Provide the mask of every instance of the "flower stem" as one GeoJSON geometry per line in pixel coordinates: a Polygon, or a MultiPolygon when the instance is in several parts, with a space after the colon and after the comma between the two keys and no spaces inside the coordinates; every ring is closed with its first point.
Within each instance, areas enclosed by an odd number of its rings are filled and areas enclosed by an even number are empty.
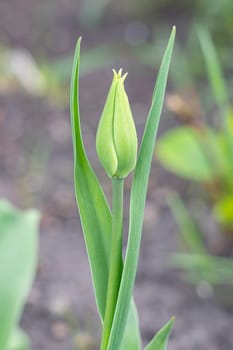
{"type": "Polygon", "coordinates": [[[112,325],[118,294],[121,278],[123,264],[122,263],[122,241],[123,219],[123,202],[124,180],[114,177],[112,181],[113,194],[112,195],[112,230],[111,243],[110,262],[108,283],[105,314],[102,334],[101,345],[101,350],[106,350],[107,348],[112,325]]]}

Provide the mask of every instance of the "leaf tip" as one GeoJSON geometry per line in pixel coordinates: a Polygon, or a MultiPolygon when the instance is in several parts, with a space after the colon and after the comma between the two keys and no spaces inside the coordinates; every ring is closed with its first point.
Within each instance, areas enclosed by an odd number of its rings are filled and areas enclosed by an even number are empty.
{"type": "Polygon", "coordinates": [[[176,319],[175,315],[174,317],[173,315],[170,320],[173,324],[174,323],[176,319]]]}
{"type": "Polygon", "coordinates": [[[76,42],[76,44],[75,49],[78,50],[79,50],[79,49],[81,45],[82,38],[83,37],[79,36],[76,42]]]}

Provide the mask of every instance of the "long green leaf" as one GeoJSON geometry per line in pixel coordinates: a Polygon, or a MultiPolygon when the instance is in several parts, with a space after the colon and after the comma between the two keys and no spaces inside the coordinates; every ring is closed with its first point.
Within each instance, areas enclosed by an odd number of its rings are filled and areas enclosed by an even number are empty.
{"type": "Polygon", "coordinates": [[[188,248],[192,253],[203,253],[203,254],[207,252],[204,243],[203,237],[182,200],[178,194],[173,194],[168,198],[168,203],[175,218],[179,226],[182,237],[188,248]]]}
{"type": "Polygon", "coordinates": [[[170,318],[172,319],[162,328],[159,331],[145,348],[145,350],[167,350],[167,346],[168,340],[174,324],[174,318],[170,318]]]}
{"type": "Polygon", "coordinates": [[[24,213],[19,211],[10,205],[10,203],[2,199],[0,202],[0,349],[4,350],[7,349],[19,320],[25,301],[35,273],[37,260],[37,241],[39,216],[38,212],[34,210],[30,210],[24,213]]]}
{"type": "Polygon", "coordinates": [[[30,342],[28,337],[20,328],[16,328],[13,332],[11,336],[10,342],[9,342],[7,350],[29,350],[30,348],[30,342]]]}
{"type": "Polygon", "coordinates": [[[219,108],[223,113],[224,116],[227,108],[229,108],[229,99],[227,89],[225,82],[224,76],[220,62],[215,48],[208,30],[200,25],[196,27],[201,47],[204,57],[207,71],[211,87],[215,98],[219,108]]]}
{"type": "Polygon", "coordinates": [[[186,273],[185,278],[193,283],[197,283],[201,281],[206,281],[213,284],[220,284],[233,285],[233,264],[232,259],[221,257],[215,256],[211,256],[207,254],[189,254],[184,254],[176,254],[172,256],[172,261],[176,267],[183,269],[186,273]]]}
{"type": "Polygon", "coordinates": [[[91,269],[93,282],[98,310],[103,320],[105,310],[108,275],[108,269],[111,232],[111,214],[106,200],[98,180],[87,158],[83,144],[80,125],[79,102],[79,77],[80,55],[80,47],[81,39],[79,39],[76,48],[74,58],[71,85],[71,98],[70,102],[73,145],[74,157],[74,181],[76,198],[80,214],[83,231],[91,269]]]}
{"type": "Polygon", "coordinates": [[[128,315],[126,328],[124,334],[123,340],[121,344],[121,350],[126,350],[124,349],[131,350],[141,350],[141,342],[139,325],[138,314],[136,306],[133,300],[131,300],[130,308],[129,311],[128,315]]]}
{"type": "Polygon", "coordinates": [[[129,235],[124,266],[117,304],[109,342],[108,350],[115,350],[119,349],[124,332],[135,280],[140,246],[144,210],[150,170],[155,143],[156,136],[164,99],[168,73],[175,39],[175,28],[173,28],[161,65],[155,87],[151,108],[148,117],[141,145],[132,185],[130,203],[130,212],[129,235]]]}
{"type": "Polygon", "coordinates": [[[223,127],[223,131],[226,143],[228,150],[229,164],[233,164],[233,141],[232,134],[230,128],[229,123],[231,123],[232,114],[232,110],[231,106],[228,92],[223,70],[215,47],[209,32],[207,29],[200,25],[196,27],[200,43],[203,53],[207,70],[209,80],[212,90],[214,96],[220,112],[221,112],[223,119],[221,123],[223,127]]]}
{"type": "MultiPolygon", "coordinates": [[[[110,210],[100,184],[89,162],[85,151],[81,133],[79,107],[79,77],[80,55],[80,46],[81,40],[79,38],[75,51],[73,66],[71,86],[71,98],[70,102],[72,134],[74,157],[74,179],[76,198],[79,210],[90,265],[97,305],[102,321],[104,316],[106,301],[106,296],[108,277],[112,219],[110,210]]],[[[138,322],[137,313],[134,309],[134,305],[132,300],[132,314],[134,318],[134,349],[139,349],[140,337],[136,335],[138,322]]],[[[127,323],[127,327],[132,328],[132,317],[127,323]]],[[[124,337],[124,343],[128,342],[127,337],[124,337]]]]}

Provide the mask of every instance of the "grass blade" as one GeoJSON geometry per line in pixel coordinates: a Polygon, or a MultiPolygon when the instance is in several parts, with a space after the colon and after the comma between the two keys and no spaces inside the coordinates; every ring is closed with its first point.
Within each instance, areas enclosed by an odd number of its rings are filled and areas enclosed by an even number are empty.
{"type": "Polygon", "coordinates": [[[145,348],[145,350],[166,350],[169,337],[173,327],[174,323],[174,317],[162,328],[161,328],[150,342],[145,348]]]}
{"type": "Polygon", "coordinates": [[[173,255],[172,260],[173,264],[177,267],[183,269],[186,273],[184,278],[193,283],[198,283],[201,281],[205,281],[214,285],[221,284],[229,285],[233,286],[233,263],[231,259],[222,257],[207,255],[209,254],[201,254],[197,253],[189,254],[182,253],[173,255]]]}
{"type": "Polygon", "coordinates": [[[140,246],[144,210],[149,177],[150,168],[154,150],[155,142],[158,126],[163,104],[168,74],[173,48],[175,36],[175,28],[173,28],[162,62],[158,75],[153,96],[151,108],[148,117],[141,145],[132,185],[130,203],[130,212],[129,235],[126,253],[125,264],[123,270],[122,277],[116,309],[111,333],[109,343],[108,350],[115,350],[119,349],[124,332],[135,280],[140,246]]]}
{"type": "Polygon", "coordinates": [[[229,161],[232,165],[233,161],[233,145],[232,134],[229,127],[229,124],[232,117],[232,110],[223,71],[218,56],[216,49],[210,35],[209,31],[200,25],[197,28],[198,36],[205,60],[209,80],[219,111],[222,113],[223,121],[221,122],[226,141],[229,154],[229,161]]]}
{"type": "Polygon", "coordinates": [[[179,226],[181,235],[189,250],[194,253],[198,253],[202,254],[207,253],[202,235],[191,216],[182,200],[178,194],[172,194],[168,199],[168,203],[174,217],[176,221],[179,226]]]}
{"type": "Polygon", "coordinates": [[[225,82],[224,76],[221,65],[219,61],[217,53],[208,30],[199,25],[197,28],[198,37],[200,42],[201,47],[204,57],[207,71],[211,87],[216,101],[218,105],[219,110],[223,112],[223,115],[225,115],[226,111],[229,107],[229,99],[227,89],[225,82]]]}

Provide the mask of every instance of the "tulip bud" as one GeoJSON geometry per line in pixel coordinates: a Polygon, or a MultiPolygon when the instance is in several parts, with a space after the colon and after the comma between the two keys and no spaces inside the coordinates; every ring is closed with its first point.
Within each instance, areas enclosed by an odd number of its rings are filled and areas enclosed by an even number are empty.
{"type": "Polygon", "coordinates": [[[137,135],[128,99],[124,86],[124,81],[127,75],[127,73],[122,76],[122,70],[121,68],[117,74],[115,70],[113,70],[114,76],[107,98],[97,130],[96,143],[97,153],[102,166],[110,177],[115,177],[124,178],[135,168],[137,157],[137,135]]]}

